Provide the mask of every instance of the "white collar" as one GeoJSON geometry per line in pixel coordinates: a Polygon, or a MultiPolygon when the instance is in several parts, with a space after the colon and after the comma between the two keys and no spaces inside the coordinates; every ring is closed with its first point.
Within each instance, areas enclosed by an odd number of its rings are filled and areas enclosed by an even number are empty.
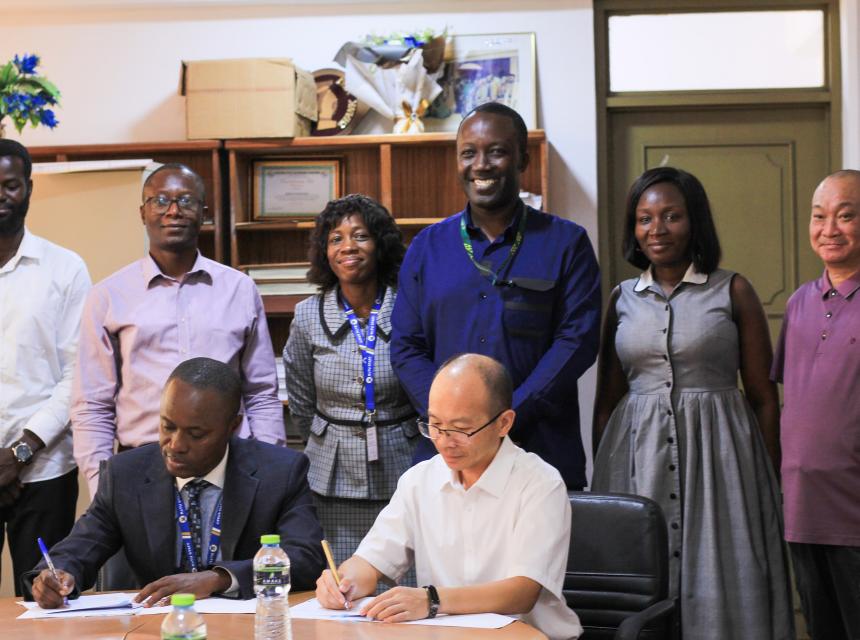
{"type": "MultiPolygon", "coordinates": [[[[225,481],[227,460],[229,453],[229,443],[221,460],[209,473],[201,478],[223,490],[225,481]]],[[[180,492],[185,485],[196,478],[191,477],[187,478],[175,478],[177,488],[180,492]]]]}
{"type": "MultiPolygon", "coordinates": [[[[694,263],[691,262],[680,283],[686,283],[699,285],[708,283],[708,274],[701,273],[695,267],[694,263]]],[[[656,283],[653,276],[652,265],[642,273],[634,287],[634,292],[640,292],[645,290],[656,283]]]]}
{"type": "MultiPolygon", "coordinates": [[[[470,489],[477,488],[497,497],[501,497],[507,484],[514,461],[519,448],[511,441],[509,437],[505,435],[493,459],[470,489]]],[[[447,466],[441,456],[437,454],[437,480],[439,489],[449,488],[459,488],[463,486],[458,473],[447,466]]]]}

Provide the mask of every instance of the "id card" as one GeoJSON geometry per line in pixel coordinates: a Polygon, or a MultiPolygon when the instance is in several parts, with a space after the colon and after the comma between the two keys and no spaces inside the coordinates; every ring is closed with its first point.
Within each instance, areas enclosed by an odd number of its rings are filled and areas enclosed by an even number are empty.
{"type": "Polygon", "coordinates": [[[379,458],[378,439],[377,428],[374,422],[370,422],[366,430],[367,454],[368,462],[376,462],[379,458]]]}

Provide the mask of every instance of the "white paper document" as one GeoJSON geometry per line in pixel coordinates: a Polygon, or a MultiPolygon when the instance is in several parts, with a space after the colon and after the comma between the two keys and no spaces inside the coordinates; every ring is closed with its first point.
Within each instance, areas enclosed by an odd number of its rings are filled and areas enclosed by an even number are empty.
{"type": "MultiPolygon", "coordinates": [[[[493,629],[501,628],[517,620],[511,617],[492,613],[484,613],[482,614],[448,615],[443,614],[431,619],[425,619],[412,621],[400,624],[493,629]]],[[[317,600],[313,598],[302,603],[291,607],[291,616],[295,619],[336,620],[346,622],[375,622],[358,614],[365,603],[373,599],[369,597],[353,602],[351,610],[333,610],[322,607],[317,600]]]]}
{"type": "Polygon", "coordinates": [[[22,619],[32,619],[58,617],[86,617],[134,615],[140,605],[131,604],[136,593],[110,593],[107,594],[83,595],[76,599],[70,600],[68,606],[55,609],[43,609],[34,602],[18,602],[28,610],[17,618],[22,619]]]}
{"type": "MultiPolygon", "coordinates": [[[[173,609],[170,605],[146,608],[132,602],[137,593],[112,593],[106,594],[84,595],[70,601],[67,607],[55,609],[43,609],[34,602],[18,602],[27,609],[18,619],[31,619],[63,617],[98,617],[132,615],[165,615],[173,609]]],[[[203,614],[255,614],[256,604],[255,599],[245,600],[237,600],[221,598],[206,598],[195,602],[194,606],[196,611],[203,614]]]]}

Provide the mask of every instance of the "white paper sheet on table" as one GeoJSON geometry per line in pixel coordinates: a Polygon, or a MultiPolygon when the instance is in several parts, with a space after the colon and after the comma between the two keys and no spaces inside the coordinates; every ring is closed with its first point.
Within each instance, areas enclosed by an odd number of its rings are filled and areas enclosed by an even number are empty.
{"type": "MultiPolygon", "coordinates": [[[[112,593],[106,594],[84,595],[74,600],[70,600],[69,607],[58,609],[43,609],[34,602],[18,602],[27,609],[18,619],[31,619],[63,617],[101,617],[131,615],[163,615],[171,612],[171,605],[147,608],[131,603],[137,593],[112,593]]],[[[232,613],[247,614],[255,614],[256,600],[237,600],[221,598],[207,598],[195,602],[195,611],[205,614],[228,614],[232,613]]]]}
{"type": "MultiPolygon", "coordinates": [[[[481,614],[449,615],[440,615],[435,618],[412,621],[401,624],[493,629],[501,628],[515,621],[512,617],[491,613],[483,613],[481,614]]],[[[352,610],[333,610],[322,607],[314,597],[300,604],[291,607],[292,618],[297,619],[335,620],[346,622],[375,622],[357,614],[361,607],[373,598],[366,598],[353,602],[352,610]]]]}
{"type": "Polygon", "coordinates": [[[70,601],[67,607],[56,609],[43,609],[34,602],[18,602],[27,609],[18,619],[31,619],[61,617],[92,617],[134,615],[137,611],[135,607],[140,605],[132,605],[132,600],[136,593],[112,593],[106,594],[85,595],[70,601]]]}

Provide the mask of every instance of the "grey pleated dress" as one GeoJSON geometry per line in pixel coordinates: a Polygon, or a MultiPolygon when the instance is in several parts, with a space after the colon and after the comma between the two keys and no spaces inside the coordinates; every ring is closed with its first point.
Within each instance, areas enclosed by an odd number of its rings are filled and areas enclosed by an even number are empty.
{"type": "Polygon", "coordinates": [[[737,385],[739,365],[739,336],[732,318],[730,287],[733,273],[721,270],[680,283],[668,298],[657,284],[639,278],[623,282],[616,304],[617,319],[616,348],[629,384],[629,392],[614,410],[601,441],[595,461],[592,487],[595,492],[624,492],[650,497],[662,506],[669,527],[670,593],[680,599],[683,640],[787,640],[794,637],[793,618],[782,536],[780,492],[753,411],[737,385]]]}

